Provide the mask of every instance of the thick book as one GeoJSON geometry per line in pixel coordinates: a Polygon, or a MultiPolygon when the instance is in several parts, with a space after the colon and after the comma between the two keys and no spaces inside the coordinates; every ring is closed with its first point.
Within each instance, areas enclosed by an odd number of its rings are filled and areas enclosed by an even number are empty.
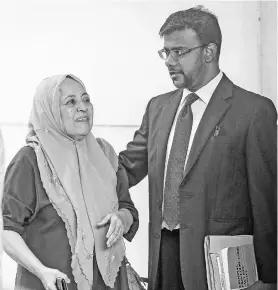
{"type": "Polygon", "coordinates": [[[256,282],[258,277],[253,242],[253,237],[248,235],[242,235],[238,236],[207,236],[204,242],[205,258],[206,262],[207,280],[209,290],[238,290],[247,288],[256,282]]]}

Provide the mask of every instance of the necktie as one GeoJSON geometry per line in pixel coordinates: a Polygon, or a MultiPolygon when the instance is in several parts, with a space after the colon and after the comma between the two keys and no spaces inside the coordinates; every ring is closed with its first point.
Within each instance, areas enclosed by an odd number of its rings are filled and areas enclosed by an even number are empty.
{"type": "Polygon", "coordinates": [[[178,116],[175,130],[171,149],[168,162],[165,180],[164,195],[164,209],[163,216],[164,220],[167,224],[170,230],[173,230],[179,222],[179,186],[181,182],[183,176],[184,168],[188,147],[192,126],[193,120],[193,116],[191,106],[198,98],[197,94],[191,93],[186,98],[185,103],[178,116]]]}

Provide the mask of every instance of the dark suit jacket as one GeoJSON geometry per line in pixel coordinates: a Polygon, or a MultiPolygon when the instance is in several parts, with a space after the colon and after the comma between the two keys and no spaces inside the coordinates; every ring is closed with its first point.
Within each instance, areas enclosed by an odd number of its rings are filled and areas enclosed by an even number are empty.
{"type": "MultiPolygon", "coordinates": [[[[259,276],[259,279],[266,283],[276,283],[276,224],[277,142],[276,124],[277,116],[276,110],[271,100],[247,91],[235,85],[224,75],[216,89],[202,118],[196,133],[185,171],[185,175],[179,187],[180,201],[180,244],[182,279],[186,290],[207,289],[204,253],[204,236],[209,235],[235,235],[248,234],[254,236],[254,244],[259,276]],[[218,135],[214,133],[217,125],[220,129],[218,135]]],[[[148,174],[149,184],[149,289],[154,289],[158,265],[161,234],[163,187],[166,147],[169,134],[177,108],[182,96],[182,90],[177,90],[152,98],[148,105],[140,128],[135,133],[133,141],[128,144],[126,150],[120,153],[119,157],[128,174],[130,186],[134,186],[148,174]]]]}

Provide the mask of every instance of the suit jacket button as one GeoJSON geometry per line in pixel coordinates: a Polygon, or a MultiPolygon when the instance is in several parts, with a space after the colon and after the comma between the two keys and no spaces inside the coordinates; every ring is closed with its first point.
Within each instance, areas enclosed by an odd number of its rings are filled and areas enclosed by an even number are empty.
{"type": "Polygon", "coordinates": [[[156,233],[155,236],[156,239],[159,239],[160,238],[160,234],[158,233],[156,233]]]}

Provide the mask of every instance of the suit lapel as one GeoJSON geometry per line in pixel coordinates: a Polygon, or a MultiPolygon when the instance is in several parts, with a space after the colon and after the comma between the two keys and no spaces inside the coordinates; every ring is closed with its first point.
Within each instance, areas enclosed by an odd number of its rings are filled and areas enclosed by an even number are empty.
{"type": "Polygon", "coordinates": [[[203,149],[207,141],[213,132],[230,105],[226,100],[232,96],[232,92],[233,84],[224,74],[220,82],[212,96],[210,101],[206,109],[195,134],[191,148],[186,166],[183,180],[190,171],[197,160],[203,149]]]}
{"type": "Polygon", "coordinates": [[[162,197],[163,189],[165,162],[166,154],[168,139],[171,129],[175,116],[177,110],[181,100],[183,92],[183,90],[177,90],[171,97],[169,101],[167,101],[162,110],[160,119],[158,136],[157,147],[157,182],[158,192],[162,197]]]}

